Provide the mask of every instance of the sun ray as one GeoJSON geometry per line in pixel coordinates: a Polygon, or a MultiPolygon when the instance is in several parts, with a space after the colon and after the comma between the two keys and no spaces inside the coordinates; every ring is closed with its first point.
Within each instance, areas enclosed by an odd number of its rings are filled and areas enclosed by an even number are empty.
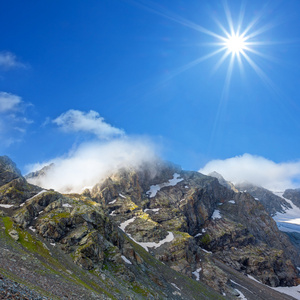
{"type": "Polygon", "coordinates": [[[234,54],[231,54],[231,56],[227,72],[224,86],[223,93],[223,98],[226,99],[227,99],[232,75],[234,62],[234,54]]]}
{"type": "Polygon", "coordinates": [[[244,75],[244,68],[241,57],[241,53],[238,53],[237,55],[237,59],[239,67],[241,74],[242,75],[244,75]]]}
{"type": "Polygon", "coordinates": [[[240,35],[241,28],[243,23],[246,8],[246,4],[245,1],[242,1],[240,9],[239,17],[238,22],[237,30],[237,34],[240,35]]]}
{"type": "Polygon", "coordinates": [[[161,16],[167,19],[169,19],[186,27],[188,27],[199,32],[206,34],[219,39],[222,39],[223,37],[195,23],[173,13],[167,10],[157,6],[156,4],[151,1],[147,0],[147,4],[140,1],[132,1],[132,2],[141,7],[153,13],[161,16]],[[152,7],[149,6],[150,3],[152,7]]]}
{"type": "MultiPolygon", "coordinates": [[[[230,52],[228,51],[227,50],[219,60],[212,70],[211,73],[211,75],[215,73],[223,63],[228,56],[230,55],[230,52]]],[[[224,47],[225,49],[227,48],[225,47],[224,47]]]]}
{"type": "Polygon", "coordinates": [[[274,27],[276,25],[269,23],[271,24],[267,24],[255,31],[246,36],[245,37],[246,40],[256,37],[261,34],[267,31],[268,31],[274,27]]]}
{"type": "Polygon", "coordinates": [[[230,31],[231,36],[232,35],[234,31],[233,22],[230,10],[228,6],[228,4],[226,0],[222,2],[224,3],[223,4],[225,13],[229,27],[230,31]]]}
{"type": "Polygon", "coordinates": [[[245,51],[246,50],[249,52],[254,53],[254,54],[263,58],[270,61],[275,62],[279,62],[279,60],[269,54],[267,55],[261,52],[250,47],[245,47],[245,51]]]}
{"type": "Polygon", "coordinates": [[[266,85],[273,90],[276,90],[276,88],[274,84],[273,83],[258,65],[243,51],[242,54],[245,58],[249,64],[260,78],[261,78],[266,85]]]}
{"type": "MultiPolygon", "coordinates": [[[[230,34],[220,22],[218,19],[214,18],[213,18],[216,23],[223,32],[227,37],[227,38],[230,37],[230,34]]],[[[224,37],[223,36],[221,40],[224,40],[225,42],[226,38],[224,37]]]]}
{"type": "Polygon", "coordinates": [[[167,76],[166,80],[169,80],[183,72],[216,55],[222,53],[221,57],[218,59],[212,69],[211,74],[215,73],[228,59],[227,72],[225,78],[225,87],[223,91],[225,94],[228,92],[235,62],[238,64],[241,74],[245,74],[244,64],[246,61],[262,80],[271,87],[272,84],[264,72],[250,56],[252,54],[268,60],[275,61],[275,58],[271,57],[263,52],[258,50],[258,47],[272,45],[279,42],[273,41],[265,41],[261,40],[262,35],[274,27],[276,22],[265,24],[262,26],[258,26],[269,6],[268,4],[263,6],[256,16],[245,27],[243,24],[245,18],[246,6],[246,1],[242,0],[240,6],[238,14],[237,22],[235,23],[227,0],[222,0],[225,17],[227,22],[225,27],[218,19],[213,18],[220,30],[220,34],[204,27],[198,24],[172,12],[166,9],[163,5],[159,5],[150,0],[126,0],[132,2],[146,10],[191,29],[215,39],[215,41],[198,44],[200,46],[206,45],[218,47],[218,49],[198,58],[174,71],[167,76]],[[255,39],[260,35],[260,40],[255,39]]]}
{"type": "Polygon", "coordinates": [[[248,25],[241,35],[244,36],[246,36],[249,31],[257,24],[258,24],[260,20],[264,14],[266,9],[268,5],[265,5],[258,14],[248,25]]]}
{"type": "Polygon", "coordinates": [[[170,80],[176,76],[189,69],[206,60],[212,57],[225,50],[225,48],[220,48],[222,49],[217,49],[217,50],[213,52],[199,58],[185,65],[174,71],[169,75],[167,77],[165,80],[166,81],[170,80]]]}

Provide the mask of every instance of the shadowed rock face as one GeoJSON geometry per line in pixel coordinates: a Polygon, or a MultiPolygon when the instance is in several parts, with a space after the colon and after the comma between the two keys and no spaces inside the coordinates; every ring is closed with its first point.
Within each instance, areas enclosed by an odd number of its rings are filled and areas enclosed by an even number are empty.
{"type": "Polygon", "coordinates": [[[21,173],[17,168],[14,162],[10,161],[12,160],[6,156],[0,156],[0,186],[2,186],[12,181],[13,180],[21,177],[21,173]]]}
{"type": "Polygon", "coordinates": [[[203,175],[197,172],[182,171],[179,167],[169,164],[160,163],[156,166],[145,165],[141,170],[123,169],[107,178],[82,194],[73,194],[63,195],[54,191],[45,191],[27,183],[24,178],[11,176],[11,180],[2,186],[2,200],[5,194],[5,203],[13,203],[12,217],[21,230],[30,228],[43,240],[58,245],[72,260],[77,265],[86,270],[103,272],[107,270],[121,281],[142,282],[151,290],[153,283],[157,289],[170,285],[165,278],[157,279],[155,271],[149,269],[149,263],[153,266],[160,261],[177,272],[194,279],[195,283],[204,282],[220,293],[225,293],[231,297],[234,293],[229,282],[229,273],[220,269],[215,263],[215,259],[244,274],[250,274],[270,286],[287,285],[295,285],[297,281],[297,272],[294,264],[300,263],[298,254],[285,235],[278,231],[277,226],[262,204],[247,193],[236,192],[221,185],[216,178],[203,175]],[[17,194],[8,194],[12,187],[21,192],[17,194]],[[152,283],[142,281],[150,278],[156,278],[152,283]],[[144,247],[151,255],[147,256],[144,247]]]}
{"type": "Polygon", "coordinates": [[[264,188],[253,185],[249,183],[244,183],[242,184],[235,184],[236,188],[240,191],[245,191],[255,198],[256,200],[261,202],[270,216],[273,216],[278,212],[282,213],[287,209],[291,208],[290,204],[282,198],[274,194],[270,191],[264,188]]]}

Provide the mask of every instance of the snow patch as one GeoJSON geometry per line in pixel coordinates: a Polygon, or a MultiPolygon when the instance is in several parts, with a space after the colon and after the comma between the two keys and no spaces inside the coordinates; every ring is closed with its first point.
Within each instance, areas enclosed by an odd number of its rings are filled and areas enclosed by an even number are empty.
{"type": "Polygon", "coordinates": [[[50,243],[50,245],[55,246],[57,244],[53,243],[50,243]]]}
{"type": "MultiPolygon", "coordinates": [[[[165,239],[162,240],[157,243],[155,242],[139,242],[134,239],[130,234],[127,234],[128,238],[129,237],[136,243],[142,247],[148,252],[149,251],[148,248],[155,248],[155,249],[168,242],[171,242],[174,238],[174,236],[172,232],[168,232],[168,234],[165,239]]],[[[135,221],[136,217],[134,217],[120,224],[119,227],[122,230],[126,233],[125,230],[127,226],[131,223],[135,221]]]]}
{"type": "Polygon", "coordinates": [[[196,281],[199,281],[200,279],[200,272],[202,269],[203,268],[199,268],[195,271],[191,273],[196,277],[196,281]]]}
{"type": "Polygon", "coordinates": [[[34,229],[33,226],[31,226],[28,228],[34,232],[36,231],[35,227],[34,229]]]}
{"type": "Polygon", "coordinates": [[[207,250],[203,248],[199,248],[206,253],[212,254],[212,252],[207,250]]]}
{"type": "Polygon", "coordinates": [[[233,200],[231,200],[227,202],[234,204],[235,204],[235,201],[233,200]]]}
{"type": "Polygon", "coordinates": [[[239,294],[238,299],[247,300],[247,299],[241,291],[237,289],[235,289],[239,294]]]}
{"type": "Polygon", "coordinates": [[[165,239],[162,240],[157,243],[155,242],[138,242],[135,240],[129,235],[131,239],[144,248],[147,252],[149,251],[148,248],[155,248],[155,249],[168,242],[169,242],[173,241],[174,237],[173,233],[172,232],[168,232],[168,234],[165,239]]]}
{"type": "Polygon", "coordinates": [[[157,208],[153,209],[145,209],[144,212],[150,211],[154,212],[158,212],[160,209],[161,208],[157,208]]]}
{"type": "Polygon", "coordinates": [[[27,202],[31,200],[41,194],[47,192],[47,190],[43,190],[41,191],[32,197],[27,199],[26,201],[19,206],[23,206],[25,203],[26,202],[27,202]]]}
{"type": "Polygon", "coordinates": [[[64,205],[63,203],[63,207],[65,207],[72,208],[72,207],[69,203],[65,203],[64,205]]]}
{"type": "Polygon", "coordinates": [[[194,238],[198,237],[202,235],[202,233],[199,233],[195,235],[194,238]]]}
{"type": "Polygon", "coordinates": [[[296,286],[288,287],[273,287],[271,288],[281,293],[283,293],[291,296],[297,299],[300,299],[299,294],[300,296],[300,285],[296,286]]]}
{"type": "Polygon", "coordinates": [[[188,189],[190,187],[186,185],[185,188],[188,189]]]}
{"type": "Polygon", "coordinates": [[[125,232],[125,228],[131,223],[135,221],[136,217],[134,217],[124,222],[119,225],[119,228],[125,232]]]}
{"type": "Polygon", "coordinates": [[[116,199],[112,201],[107,204],[113,204],[118,200],[116,199]]]}
{"type": "Polygon", "coordinates": [[[177,289],[180,291],[182,290],[174,283],[171,283],[171,285],[172,285],[177,289]]]}
{"type": "Polygon", "coordinates": [[[174,173],[173,176],[174,177],[167,182],[155,185],[151,185],[149,191],[146,192],[147,196],[148,194],[149,198],[151,198],[155,197],[158,191],[164,187],[173,186],[174,186],[178,183],[184,180],[183,178],[178,178],[181,176],[177,173],[174,173]]]}
{"type": "Polygon", "coordinates": [[[259,283],[262,283],[256,279],[252,276],[251,275],[247,275],[247,277],[259,283]]]}
{"type": "Polygon", "coordinates": [[[109,215],[112,216],[116,216],[115,211],[114,209],[109,215]]]}
{"type": "Polygon", "coordinates": [[[126,196],[125,196],[120,193],[119,192],[119,196],[125,199],[126,199],[126,196]]]}
{"type": "Polygon", "coordinates": [[[6,208],[10,208],[11,207],[15,205],[4,204],[0,204],[0,207],[6,208]]]}
{"type": "Polygon", "coordinates": [[[125,263],[130,264],[132,264],[130,260],[125,257],[124,255],[121,255],[121,257],[125,263]]]}
{"type": "Polygon", "coordinates": [[[259,201],[259,199],[255,197],[254,199],[258,201],[259,201]]]}
{"type": "Polygon", "coordinates": [[[220,219],[221,218],[220,211],[219,210],[215,210],[211,218],[214,219],[220,219]]]}

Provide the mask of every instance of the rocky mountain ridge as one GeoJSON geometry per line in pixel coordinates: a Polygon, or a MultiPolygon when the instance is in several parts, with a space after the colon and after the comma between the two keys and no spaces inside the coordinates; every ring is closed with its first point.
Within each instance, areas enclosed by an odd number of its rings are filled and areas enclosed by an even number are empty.
{"type": "MultiPolygon", "coordinates": [[[[275,223],[262,204],[247,193],[235,191],[221,185],[217,179],[195,172],[183,171],[177,166],[160,162],[155,166],[145,166],[138,170],[131,168],[123,169],[101,181],[90,190],[86,190],[81,194],[71,194],[65,195],[29,184],[6,158],[0,157],[0,174],[14,174],[3,176],[0,192],[0,207],[3,212],[2,221],[5,228],[6,239],[30,248],[28,241],[34,238],[35,244],[47,246],[48,255],[43,252],[49,268],[52,262],[50,253],[59,251],[58,261],[62,256],[76,272],[85,274],[76,278],[87,283],[92,288],[96,298],[137,299],[220,299],[224,296],[234,300],[238,295],[237,287],[232,281],[232,276],[244,284],[253,284],[247,275],[252,276],[263,283],[272,286],[291,286],[299,284],[298,272],[297,268],[300,264],[299,255],[287,237],[279,231],[275,223]],[[95,281],[101,289],[95,289],[95,281]],[[86,279],[86,274],[93,278],[86,279]]],[[[269,299],[253,292],[248,299],[269,299]]],[[[277,295],[275,291],[272,299],[291,299],[286,296],[277,295]]],[[[261,286],[262,290],[266,289],[266,295],[271,293],[267,287],[261,286]]],[[[67,272],[61,269],[62,275],[67,272]]]]}

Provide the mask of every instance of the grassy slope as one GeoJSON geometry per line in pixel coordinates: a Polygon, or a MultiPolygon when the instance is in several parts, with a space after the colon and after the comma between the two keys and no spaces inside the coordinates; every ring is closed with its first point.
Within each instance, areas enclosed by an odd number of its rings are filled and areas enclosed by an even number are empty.
{"type": "Polygon", "coordinates": [[[141,247],[125,236],[143,260],[143,266],[136,265],[128,266],[135,274],[136,280],[132,282],[118,276],[118,267],[111,265],[99,273],[95,271],[90,272],[83,270],[73,263],[71,257],[63,253],[58,246],[53,246],[42,241],[39,237],[29,230],[23,230],[14,224],[10,217],[0,217],[0,251],[4,254],[0,256],[0,273],[17,282],[24,284],[30,288],[39,291],[40,293],[53,299],[61,299],[62,292],[74,299],[83,297],[87,299],[117,299],[121,295],[129,295],[134,299],[145,299],[152,296],[159,299],[163,299],[171,296],[174,299],[224,299],[223,297],[201,283],[191,279],[171,269],[155,259],[141,247]],[[19,237],[18,241],[13,240],[8,233],[11,229],[17,230],[19,237]],[[158,275],[162,282],[161,286],[153,281],[153,277],[158,275]],[[175,288],[175,284],[179,289],[175,288]]]}

